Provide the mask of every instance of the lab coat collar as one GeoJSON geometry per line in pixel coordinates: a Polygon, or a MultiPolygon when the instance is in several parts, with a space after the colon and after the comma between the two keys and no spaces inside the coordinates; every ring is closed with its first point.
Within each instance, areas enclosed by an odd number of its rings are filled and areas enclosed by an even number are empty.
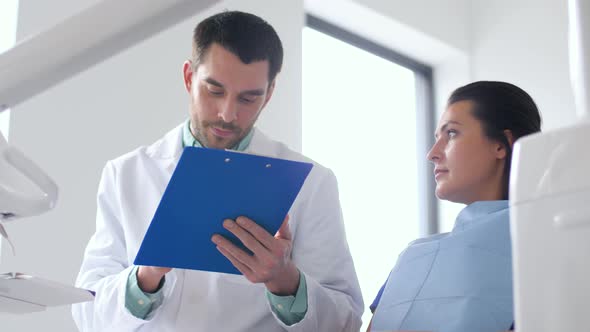
{"type": "Polygon", "coordinates": [[[493,201],[478,201],[474,202],[467,206],[461,211],[457,217],[455,225],[453,231],[458,229],[462,229],[467,226],[479,220],[484,220],[488,216],[492,214],[509,208],[508,200],[495,200],[493,201]]]}
{"type": "Polygon", "coordinates": [[[185,124],[181,124],[169,132],[162,138],[151,145],[146,150],[146,154],[157,162],[165,169],[171,171],[173,170],[179,158],[182,151],[182,126],[185,124]]]}
{"type": "Polygon", "coordinates": [[[276,157],[279,155],[281,144],[268,138],[265,134],[256,128],[253,128],[254,132],[250,143],[248,147],[244,152],[254,154],[264,155],[265,156],[276,157]]]}
{"type": "MultiPolygon", "coordinates": [[[[185,124],[184,122],[169,132],[162,138],[147,148],[146,154],[160,164],[165,169],[172,171],[175,167],[179,159],[182,152],[183,135],[183,127],[185,124]]],[[[255,127],[251,141],[248,147],[244,152],[249,153],[253,153],[268,156],[277,156],[280,150],[280,144],[270,139],[255,127]]]]}

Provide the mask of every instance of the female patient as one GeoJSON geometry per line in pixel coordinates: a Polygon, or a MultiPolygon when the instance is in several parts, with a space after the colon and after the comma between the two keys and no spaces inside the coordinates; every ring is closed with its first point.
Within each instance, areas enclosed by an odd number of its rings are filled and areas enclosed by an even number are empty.
{"type": "Polygon", "coordinates": [[[454,91],[449,98],[446,111],[442,114],[435,134],[436,142],[426,157],[433,163],[437,198],[468,205],[459,213],[452,232],[414,241],[402,252],[388,278],[371,306],[373,312],[372,331],[401,330],[469,332],[501,331],[509,329],[513,322],[512,276],[508,202],[508,188],[512,146],[519,137],[540,131],[541,119],[534,101],[525,91],[509,83],[481,81],[469,84],[454,91]]]}

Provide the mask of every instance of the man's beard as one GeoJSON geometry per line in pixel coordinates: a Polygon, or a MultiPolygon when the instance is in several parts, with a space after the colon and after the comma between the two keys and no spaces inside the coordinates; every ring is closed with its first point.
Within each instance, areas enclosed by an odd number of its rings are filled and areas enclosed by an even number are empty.
{"type": "MultiPolygon", "coordinates": [[[[221,129],[230,131],[234,134],[234,138],[226,143],[223,147],[215,146],[215,148],[230,149],[236,146],[240,141],[243,137],[242,132],[244,131],[232,123],[228,123],[221,121],[211,122],[207,121],[203,121],[198,123],[196,130],[193,134],[200,143],[205,147],[211,147],[212,143],[214,146],[216,142],[211,142],[206,135],[209,128],[216,127],[221,129]]],[[[212,140],[216,140],[220,142],[225,139],[214,136],[212,140]]]]}

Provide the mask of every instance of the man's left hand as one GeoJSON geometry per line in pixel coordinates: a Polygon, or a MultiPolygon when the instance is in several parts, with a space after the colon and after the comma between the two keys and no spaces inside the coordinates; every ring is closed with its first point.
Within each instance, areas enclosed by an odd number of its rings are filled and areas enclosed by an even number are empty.
{"type": "Polygon", "coordinates": [[[253,221],[241,215],[235,221],[228,219],[223,222],[223,226],[240,240],[253,254],[251,255],[238,247],[223,237],[217,234],[212,237],[212,241],[217,245],[217,249],[250,281],[254,283],[264,283],[267,289],[272,293],[280,296],[295,295],[299,286],[299,271],[291,259],[292,243],[292,236],[290,232],[288,223],[289,217],[287,216],[277,233],[273,236],[253,221]]]}

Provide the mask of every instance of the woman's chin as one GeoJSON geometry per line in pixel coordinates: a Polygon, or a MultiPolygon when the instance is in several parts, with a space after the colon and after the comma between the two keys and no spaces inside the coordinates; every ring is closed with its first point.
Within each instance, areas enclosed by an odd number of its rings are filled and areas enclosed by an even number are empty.
{"type": "Polygon", "coordinates": [[[455,203],[463,203],[463,200],[461,196],[445,187],[446,186],[438,184],[436,188],[435,193],[436,197],[441,200],[444,200],[449,201],[455,203]]]}
{"type": "Polygon", "coordinates": [[[443,186],[439,184],[438,183],[435,190],[435,194],[438,199],[442,200],[446,200],[448,198],[446,198],[447,196],[443,186]]]}

